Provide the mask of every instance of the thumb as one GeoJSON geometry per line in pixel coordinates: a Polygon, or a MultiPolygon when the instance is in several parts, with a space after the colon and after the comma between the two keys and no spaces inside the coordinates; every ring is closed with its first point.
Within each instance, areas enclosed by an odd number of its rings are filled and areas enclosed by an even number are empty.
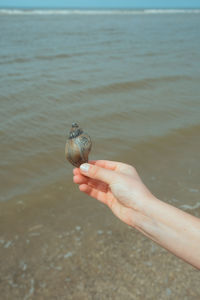
{"type": "Polygon", "coordinates": [[[99,166],[86,163],[85,163],[80,166],[80,170],[82,174],[93,179],[96,179],[106,183],[109,185],[113,183],[116,179],[117,175],[114,171],[105,169],[106,168],[99,167],[99,166]]]}

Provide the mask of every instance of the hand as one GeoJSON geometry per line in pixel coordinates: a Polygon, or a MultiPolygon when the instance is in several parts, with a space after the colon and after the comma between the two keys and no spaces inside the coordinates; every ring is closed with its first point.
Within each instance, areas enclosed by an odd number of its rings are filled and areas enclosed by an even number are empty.
{"type": "Polygon", "coordinates": [[[119,219],[129,225],[134,226],[134,213],[136,215],[139,210],[140,212],[147,201],[154,197],[141,180],[136,171],[132,166],[123,163],[101,160],[96,161],[91,161],[90,164],[84,164],[79,168],[74,169],[74,182],[79,184],[79,190],[100,201],[108,206],[119,219]]]}
{"type": "Polygon", "coordinates": [[[90,164],[84,164],[79,168],[74,169],[74,182],[78,184],[81,191],[95,198],[108,206],[118,218],[127,224],[135,228],[160,245],[185,261],[200,269],[200,219],[193,216],[154,197],[141,180],[134,168],[128,165],[122,163],[99,160],[97,161],[91,161],[90,164]]]}

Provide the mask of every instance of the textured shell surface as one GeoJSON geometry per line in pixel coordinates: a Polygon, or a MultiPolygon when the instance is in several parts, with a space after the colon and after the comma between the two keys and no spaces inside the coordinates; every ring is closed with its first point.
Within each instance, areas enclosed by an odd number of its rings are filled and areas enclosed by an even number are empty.
{"type": "Polygon", "coordinates": [[[69,136],[66,142],[65,151],[65,155],[67,160],[73,165],[77,167],[78,167],[83,163],[89,162],[88,161],[88,156],[92,146],[92,144],[90,136],[81,129],[77,123],[72,123],[72,126],[70,131],[69,136]]]}

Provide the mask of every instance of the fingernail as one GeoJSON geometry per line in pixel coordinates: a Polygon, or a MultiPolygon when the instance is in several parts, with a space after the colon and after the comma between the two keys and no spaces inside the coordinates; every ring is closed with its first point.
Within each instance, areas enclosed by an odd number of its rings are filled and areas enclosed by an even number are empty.
{"type": "Polygon", "coordinates": [[[90,165],[86,163],[84,165],[83,163],[80,167],[81,170],[86,173],[88,172],[90,165]]]}

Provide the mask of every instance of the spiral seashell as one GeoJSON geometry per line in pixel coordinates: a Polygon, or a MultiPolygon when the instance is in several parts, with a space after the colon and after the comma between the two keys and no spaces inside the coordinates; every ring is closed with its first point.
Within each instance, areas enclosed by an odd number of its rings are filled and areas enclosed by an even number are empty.
{"type": "Polygon", "coordinates": [[[69,137],[66,142],[65,151],[65,155],[67,160],[73,165],[77,167],[78,167],[82,164],[88,162],[88,156],[92,146],[91,138],[88,134],[84,133],[77,123],[72,123],[72,126],[69,135],[69,137]]]}

